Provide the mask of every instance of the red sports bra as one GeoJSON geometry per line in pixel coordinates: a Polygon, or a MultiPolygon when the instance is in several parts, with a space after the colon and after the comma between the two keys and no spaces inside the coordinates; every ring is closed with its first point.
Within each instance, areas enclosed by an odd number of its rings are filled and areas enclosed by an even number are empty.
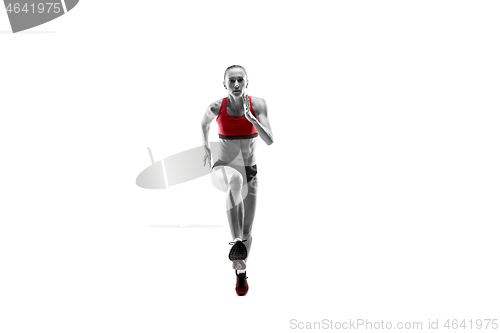
{"type": "MultiPolygon", "coordinates": [[[[258,132],[251,122],[243,115],[239,117],[235,117],[231,116],[227,113],[227,98],[224,98],[221,105],[218,116],[217,116],[216,120],[218,124],[219,132],[219,138],[226,139],[246,139],[253,138],[258,136],[258,132]]],[[[251,102],[251,98],[252,97],[248,96],[250,104],[250,110],[254,116],[253,107],[251,102]]]]}

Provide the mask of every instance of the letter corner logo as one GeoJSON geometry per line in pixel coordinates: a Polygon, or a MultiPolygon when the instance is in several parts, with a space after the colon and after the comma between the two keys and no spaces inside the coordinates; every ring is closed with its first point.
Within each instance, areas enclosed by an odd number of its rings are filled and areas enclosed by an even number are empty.
{"type": "Polygon", "coordinates": [[[4,0],[5,6],[13,33],[23,31],[38,26],[55,19],[65,14],[74,8],[78,4],[79,0],[4,0]]]}

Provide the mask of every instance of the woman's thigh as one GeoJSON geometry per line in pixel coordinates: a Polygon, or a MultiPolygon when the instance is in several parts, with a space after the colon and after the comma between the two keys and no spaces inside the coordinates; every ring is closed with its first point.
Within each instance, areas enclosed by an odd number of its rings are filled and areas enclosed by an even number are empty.
{"type": "Polygon", "coordinates": [[[230,179],[234,176],[242,176],[240,172],[234,168],[229,166],[217,166],[212,169],[211,178],[213,185],[218,189],[223,192],[227,192],[228,186],[230,179]]]}
{"type": "Polygon", "coordinates": [[[238,177],[239,176],[243,178],[242,196],[244,199],[247,195],[248,189],[245,176],[238,170],[230,166],[217,166],[212,169],[211,178],[213,185],[219,190],[223,192],[227,192],[230,179],[234,176],[238,177]]]}

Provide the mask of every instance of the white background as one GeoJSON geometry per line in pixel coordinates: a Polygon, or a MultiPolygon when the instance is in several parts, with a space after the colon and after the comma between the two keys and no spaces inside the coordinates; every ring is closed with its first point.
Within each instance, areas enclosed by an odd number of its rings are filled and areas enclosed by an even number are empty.
{"type": "MultiPolygon", "coordinates": [[[[494,1],[255,1],[249,2],[227,1],[82,1],[65,16],[23,33],[11,34],[7,14],[0,10],[0,151],[0,332],[6,332],[282,332],[291,331],[290,320],[306,321],[364,319],[387,322],[432,320],[499,318],[499,171],[500,5],[494,1]],[[156,160],[202,144],[200,120],[208,104],[226,95],[222,82],[224,69],[231,64],[245,65],[249,76],[248,94],[266,98],[275,141],[270,147],[260,140],[257,152],[260,184],[253,246],[248,265],[250,291],[246,297],[237,297],[234,290],[236,279],[227,255],[231,238],[224,210],[224,197],[205,177],[165,190],[145,190],[135,185],[136,176],[151,163],[146,147],[151,147],[156,160]]],[[[214,121],[209,139],[217,140],[217,127],[214,121]]]]}

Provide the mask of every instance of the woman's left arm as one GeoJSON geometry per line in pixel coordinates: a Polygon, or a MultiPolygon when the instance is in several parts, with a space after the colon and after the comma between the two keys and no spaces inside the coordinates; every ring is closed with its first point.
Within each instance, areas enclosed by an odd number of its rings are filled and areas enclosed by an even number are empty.
{"type": "Polygon", "coordinates": [[[270,123],[268,117],[267,105],[264,99],[253,97],[252,103],[253,109],[259,119],[256,118],[250,111],[250,104],[248,98],[248,96],[244,96],[245,114],[246,118],[252,123],[257,130],[260,136],[267,145],[271,145],[273,142],[273,135],[271,129],[270,123]]]}

